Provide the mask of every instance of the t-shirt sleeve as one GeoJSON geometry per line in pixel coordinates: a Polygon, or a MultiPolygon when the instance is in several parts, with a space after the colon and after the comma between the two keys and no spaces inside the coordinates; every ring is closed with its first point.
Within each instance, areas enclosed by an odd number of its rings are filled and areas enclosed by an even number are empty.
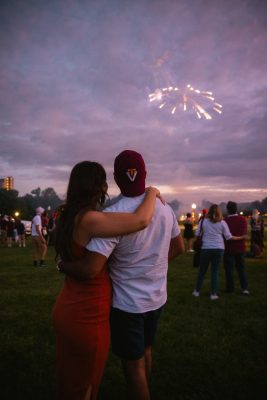
{"type": "Polygon", "coordinates": [[[223,236],[224,236],[226,240],[230,240],[232,237],[232,235],[226,222],[225,221],[221,221],[223,230],[223,236]]]}
{"type": "Polygon", "coordinates": [[[178,236],[179,236],[180,232],[180,228],[176,217],[172,209],[171,209],[173,221],[173,225],[172,229],[171,236],[172,239],[178,236]]]}
{"type": "Polygon", "coordinates": [[[117,244],[119,240],[119,237],[114,237],[110,238],[104,238],[106,239],[100,238],[92,238],[88,244],[86,245],[86,249],[93,252],[96,252],[103,255],[107,258],[110,256],[117,244]]]}
{"type": "Polygon", "coordinates": [[[37,215],[33,218],[33,222],[35,226],[38,225],[41,227],[42,226],[41,221],[41,217],[38,215],[37,215]]]}

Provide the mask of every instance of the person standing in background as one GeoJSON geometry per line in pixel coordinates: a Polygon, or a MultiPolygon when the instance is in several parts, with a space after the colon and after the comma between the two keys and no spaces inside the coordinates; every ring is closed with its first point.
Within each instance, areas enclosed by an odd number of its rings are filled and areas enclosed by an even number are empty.
{"type": "Polygon", "coordinates": [[[8,217],[5,215],[1,215],[0,220],[0,244],[4,246],[6,246],[7,240],[7,225],[8,217]]]}
{"type": "Polygon", "coordinates": [[[14,231],[15,225],[14,221],[10,215],[8,218],[6,230],[7,230],[7,247],[12,247],[14,236],[14,231]]]}
{"type": "Polygon", "coordinates": [[[186,218],[183,223],[184,225],[184,234],[183,236],[187,243],[187,252],[194,252],[193,247],[194,232],[193,229],[194,225],[194,221],[191,213],[187,213],[186,216],[186,218]]]}
{"type": "Polygon", "coordinates": [[[47,244],[48,241],[48,229],[49,217],[46,211],[44,211],[41,216],[42,226],[42,234],[46,241],[47,244]]]}
{"type": "Polygon", "coordinates": [[[205,219],[207,213],[207,209],[202,209],[202,212],[200,217],[198,221],[198,225],[203,219],[205,219]]]}
{"type": "Polygon", "coordinates": [[[16,226],[18,237],[18,243],[19,247],[26,247],[25,232],[25,226],[21,220],[19,218],[16,222],[16,226]]]}
{"type": "Polygon", "coordinates": [[[50,217],[49,219],[47,228],[48,230],[47,245],[54,245],[54,240],[56,224],[55,222],[56,220],[56,213],[54,212],[50,217]]]}
{"type": "Polygon", "coordinates": [[[36,214],[32,221],[32,231],[31,233],[34,247],[34,251],[33,258],[34,259],[33,264],[34,266],[44,267],[48,266],[45,263],[45,258],[47,251],[47,246],[46,241],[42,233],[42,223],[41,216],[44,211],[43,207],[38,207],[36,210],[36,214]]]}
{"type": "MultiPolygon", "coordinates": [[[[224,263],[226,286],[226,292],[234,292],[234,267],[236,268],[239,278],[240,286],[243,294],[249,295],[248,284],[245,269],[246,238],[238,241],[226,241],[225,244],[224,263]]],[[[232,235],[239,236],[247,235],[247,222],[246,218],[237,214],[237,203],[230,201],[227,204],[227,210],[228,216],[224,219],[227,224],[232,235]]]]}
{"type": "Polygon", "coordinates": [[[260,215],[259,211],[256,209],[252,210],[252,215],[250,223],[251,227],[251,252],[254,257],[258,257],[262,254],[264,246],[264,224],[263,220],[260,215]]]}

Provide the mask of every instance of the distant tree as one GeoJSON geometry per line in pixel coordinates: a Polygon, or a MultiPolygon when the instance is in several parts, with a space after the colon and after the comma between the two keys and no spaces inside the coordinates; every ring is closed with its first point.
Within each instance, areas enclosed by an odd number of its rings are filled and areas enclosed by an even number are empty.
{"type": "Polygon", "coordinates": [[[261,203],[261,212],[263,213],[267,213],[267,197],[263,199],[261,203]]]}
{"type": "Polygon", "coordinates": [[[181,203],[177,200],[176,199],[172,200],[172,201],[168,203],[173,210],[176,215],[177,213],[181,203]]]}
{"type": "Polygon", "coordinates": [[[23,220],[29,220],[29,216],[30,212],[29,211],[28,204],[26,202],[24,197],[18,197],[17,202],[16,209],[18,210],[20,214],[19,218],[23,220]]]}
{"type": "Polygon", "coordinates": [[[41,196],[45,198],[49,198],[58,197],[54,189],[50,187],[47,188],[43,190],[42,189],[41,196]]]}
{"type": "Polygon", "coordinates": [[[57,194],[53,188],[50,187],[45,189],[41,192],[41,196],[40,199],[41,203],[40,205],[46,209],[51,208],[49,209],[53,210],[59,206],[61,203],[62,205],[62,201],[57,194]]]}
{"type": "Polygon", "coordinates": [[[40,204],[39,200],[39,196],[34,196],[30,194],[26,194],[26,195],[22,197],[23,201],[24,201],[25,207],[27,210],[27,217],[24,219],[31,220],[35,214],[35,210],[40,204]]]}
{"type": "Polygon", "coordinates": [[[203,200],[202,201],[202,207],[203,209],[207,209],[208,210],[213,203],[205,199],[203,200]]]}
{"type": "Polygon", "coordinates": [[[40,206],[46,210],[50,209],[52,213],[62,202],[62,201],[57,194],[53,188],[47,188],[42,191],[40,187],[31,191],[31,194],[27,194],[24,196],[22,198],[26,212],[27,218],[24,218],[31,220],[35,214],[36,208],[40,206]]]}
{"type": "Polygon", "coordinates": [[[18,198],[19,191],[13,190],[0,189],[0,213],[13,216],[15,211],[17,210],[18,198]]]}
{"type": "Polygon", "coordinates": [[[224,215],[227,214],[227,210],[226,203],[225,202],[221,202],[219,205],[220,209],[221,207],[222,212],[224,215]]]}
{"type": "Polygon", "coordinates": [[[254,201],[250,204],[250,206],[251,210],[256,209],[257,209],[261,212],[262,211],[261,208],[261,202],[258,200],[254,201]]]}
{"type": "Polygon", "coordinates": [[[32,190],[31,193],[33,195],[37,197],[40,197],[41,193],[41,188],[39,187],[37,188],[32,190]]]}
{"type": "MultiPolygon", "coordinates": [[[[257,200],[252,202],[248,202],[238,203],[237,204],[238,213],[242,211],[245,216],[248,216],[252,214],[252,210],[254,209],[258,209],[261,213],[267,213],[267,197],[261,201],[257,200]]],[[[208,209],[213,203],[207,200],[202,200],[202,207],[208,209]]],[[[219,204],[224,214],[226,213],[226,203],[223,202],[219,204]]]]}
{"type": "Polygon", "coordinates": [[[19,192],[15,190],[0,189],[0,214],[4,214],[14,216],[15,211],[19,211],[21,219],[27,220],[31,220],[35,214],[35,209],[39,206],[43,207],[46,210],[52,212],[59,206],[64,202],[60,199],[55,190],[51,186],[43,190],[39,187],[19,198],[19,192]]]}

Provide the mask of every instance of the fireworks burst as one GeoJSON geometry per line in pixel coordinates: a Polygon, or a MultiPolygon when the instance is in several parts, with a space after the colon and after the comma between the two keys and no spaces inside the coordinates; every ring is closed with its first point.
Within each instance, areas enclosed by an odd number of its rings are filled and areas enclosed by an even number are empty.
{"type": "Polygon", "coordinates": [[[184,90],[177,87],[172,86],[159,89],[149,95],[149,101],[151,102],[155,101],[160,102],[159,109],[166,108],[170,109],[172,114],[176,114],[175,113],[178,107],[182,108],[185,111],[192,110],[200,120],[203,117],[207,119],[212,119],[210,112],[206,111],[211,109],[220,114],[222,113],[222,105],[216,102],[212,92],[207,91],[203,91],[193,88],[189,83],[184,90]]]}

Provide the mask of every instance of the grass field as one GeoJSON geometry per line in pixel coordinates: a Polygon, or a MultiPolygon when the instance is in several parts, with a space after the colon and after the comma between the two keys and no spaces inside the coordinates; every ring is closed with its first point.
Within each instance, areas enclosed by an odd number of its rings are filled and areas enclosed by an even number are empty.
{"type": "MultiPolygon", "coordinates": [[[[197,271],[192,265],[192,254],[184,254],[170,264],[168,282],[168,302],[162,318],[155,347],[153,370],[151,380],[152,396],[158,400],[265,400],[267,396],[267,347],[266,343],[267,329],[267,252],[266,248],[262,259],[247,259],[247,271],[251,293],[250,297],[241,295],[238,283],[234,294],[221,294],[221,299],[213,303],[209,299],[209,272],[206,278],[200,297],[195,299],[191,294],[194,287],[197,271]]],[[[58,273],[55,267],[53,249],[49,247],[48,268],[36,268],[32,266],[31,253],[32,249],[29,239],[27,248],[0,248],[0,376],[1,380],[0,399],[5,400],[47,400],[54,399],[55,338],[51,323],[51,310],[63,281],[63,276],[58,273]]],[[[119,361],[111,355],[109,359],[98,400],[125,400],[125,388],[119,361]]],[[[220,289],[224,289],[224,276],[221,268],[220,277],[220,289]]]]}

